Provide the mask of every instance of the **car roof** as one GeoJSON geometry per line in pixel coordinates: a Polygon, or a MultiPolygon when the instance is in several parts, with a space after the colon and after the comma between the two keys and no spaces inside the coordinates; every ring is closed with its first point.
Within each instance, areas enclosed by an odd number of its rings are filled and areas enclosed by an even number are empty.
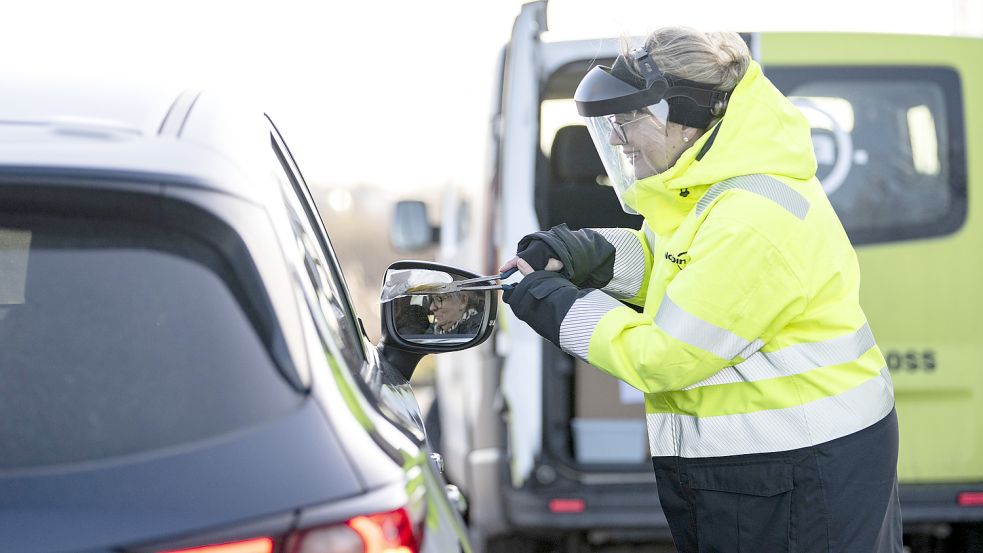
{"type": "Polygon", "coordinates": [[[184,90],[172,84],[97,81],[84,79],[6,78],[0,92],[0,172],[7,174],[105,175],[156,185],[160,183],[217,190],[263,204],[274,188],[267,178],[270,155],[270,124],[261,110],[238,99],[239,94],[226,94],[221,91],[184,90]]]}

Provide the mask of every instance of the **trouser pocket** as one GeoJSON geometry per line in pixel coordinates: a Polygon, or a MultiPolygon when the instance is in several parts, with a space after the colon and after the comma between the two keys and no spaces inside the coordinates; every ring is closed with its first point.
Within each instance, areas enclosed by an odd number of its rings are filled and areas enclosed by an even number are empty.
{"type": "Polygon", "coordinates": [[[698,552],[703,553],[719,552],[736,553],[782,553],[791,551],[792,528],[791,507],[793,484],[793,470],[791,464],[780,462],[766,462],[745,464],[718,464],[686,467],[687,486],[692,494],[697,526],[698,552]]]}

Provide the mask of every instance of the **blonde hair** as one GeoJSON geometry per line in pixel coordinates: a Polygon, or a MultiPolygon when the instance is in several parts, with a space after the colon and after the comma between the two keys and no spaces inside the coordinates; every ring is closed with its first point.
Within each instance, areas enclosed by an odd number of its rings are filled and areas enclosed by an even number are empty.
{"type": "Polygon", "coordinates": [[[735,32],[703,32],[689,27],[665,27],[656,30],[647,37],[644,46],[662,71],[675,77],[712,85],[720,90],[729,91],[733,90],[744,76],[751,59],[749,50],[743,39],[735,32]]]}

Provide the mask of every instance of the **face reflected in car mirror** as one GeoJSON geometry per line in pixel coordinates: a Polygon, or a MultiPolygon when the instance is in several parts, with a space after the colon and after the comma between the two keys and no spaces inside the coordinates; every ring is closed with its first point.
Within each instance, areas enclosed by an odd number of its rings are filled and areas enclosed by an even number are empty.
{"type": "Polygon", "coordinates": [[[393,330],[404,340],[418,345],[441,344],[466,344],[476,338],[482,325],[486,313],[485,304],[490,291],[460,291],[451,293],[405,296],[392,300],[393,322],[393,330]]]}
{"type": "Polygon", "coordinates": [[[382,340],[378,348],[385,358],[396,365],[408,378],[419,359],[425,354],[460,350],[476,346],[488,338],[493,331],[497,313],[498,291],[493,289],[462,290],[455,283],[459,281],[476,278],[476,274],[457,268],[423,261],[401,261],[391,265],[387,271],[381,295],[382,325],[382,340]]]}

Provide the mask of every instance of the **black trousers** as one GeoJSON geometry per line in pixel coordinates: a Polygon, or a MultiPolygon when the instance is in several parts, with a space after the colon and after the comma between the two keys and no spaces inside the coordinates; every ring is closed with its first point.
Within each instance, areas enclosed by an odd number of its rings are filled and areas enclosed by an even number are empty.
{"type": "Polygon", "coordinates": [[[653,457],[660,498],[678,553],[814,553],[902,553],[902,529],[897,487],[898,428],[894,410],[884,419],[859,432],[815,446],[783,452],[708,458],[653,457]]]}

